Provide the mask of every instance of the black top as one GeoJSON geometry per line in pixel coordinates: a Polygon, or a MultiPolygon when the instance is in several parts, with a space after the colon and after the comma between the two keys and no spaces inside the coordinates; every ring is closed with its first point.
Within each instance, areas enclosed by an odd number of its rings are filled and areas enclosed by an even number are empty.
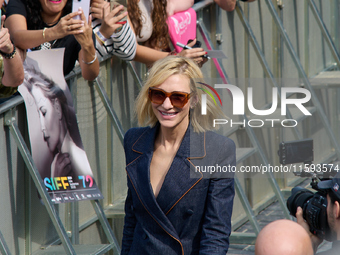
{"type": "MultiPolygon", "coordinates": [[[[65,48],[64,59],[64,63],[63,67],[64,75],[66,75],[70,73],[74,67],[75,63],[78,58],[79,51],[81,50],[81,47],[73,35],[68,35],[66,37],[49,42],[45,42],[45,43],[30,50],[41,50],[53,48],[65,48]]],[[[30,19],[27,16],[27,10],[23,0],[10,0],[7,6],[6,13],[6,18],[14,14],[18,14],[23,16],[27,19],[30,19]]],[[[45,24],[40,29],[52,27],[45,24]]],[[[93,33],[92,38],[95,46],[95,36],[93,33]]],[[[32,28],[28,26],[28,30],[32,30],[32,28]]]]}

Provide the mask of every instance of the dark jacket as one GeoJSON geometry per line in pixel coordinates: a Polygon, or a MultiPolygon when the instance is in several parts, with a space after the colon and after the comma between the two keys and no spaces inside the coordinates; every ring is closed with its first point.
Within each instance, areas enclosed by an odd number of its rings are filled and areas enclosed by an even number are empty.
{"type": "Polygon", "coordinates": [[[124,145],[127,165],[126,170],[128,178],[128,193],[125,205],[125,222],[123,234],[122,254],[155,255],[190,254],[225,255],[228,249],[231,229],[231,218],[234,194],[234,178],[203,178],[203,174],[197,171],[195,166],[212,165],[230,165],[235,166],[235,143],[228,138],[218,135],[214,132],[196,133],[189,127],[168,172],[157,198],[154,196],[149,177],[149,170],[154,148],[154,143],[158,127],[150,128],[132,128],[125,134],[124,145]]]}

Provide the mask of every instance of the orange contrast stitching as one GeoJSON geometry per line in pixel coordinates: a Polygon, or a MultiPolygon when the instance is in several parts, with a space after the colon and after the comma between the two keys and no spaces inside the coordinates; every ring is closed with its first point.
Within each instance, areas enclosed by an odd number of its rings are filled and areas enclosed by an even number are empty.
{"type": "MultiPolygon", "coordinates": [[[[198,182],[202,180],[203,176],[203,175],[200,171],[201,177],[195,184],[194,182],[194,184],[191,188],[184,193],[177,201],[166,213],[166,215],[170,212],[179,201],[194,187],[198,182]]],[[[195,168],[195,166],[191,161],[190,159],[192,158],[193,159],[202,158],[206,156],[205,138],[205,136],[206,132],[205,134],[204,132],[204,155],[199,157],[188,157],[187,159],[195,168]]]]}
{"type": "MultiPolygon", "coordinates": [[[[190,190],[201,180],[202,180],[203,177],[202,177],[195,183],[194,184],[194,185],[181,196],[174,205],[170,208],[166,214],[167,215],[174,207],[190,190]]],[[[202,176],[202,173],[201,174],[202,176]]]]}
{"type": "Polygon", "coordinates": [[[132,185],[140,201],[144,208],[148,213],[155,221],[164,231],[181,245],[182,255],[184,255],[184,252],[182,244],[179,240],[166,231],[159,223],[151,214],[146,208],[141,199],[132,181],[131,180],[131,179],[127,171],[126,171],[132,185]]]}
{"type": "Polygon", "coordinates": [[[132,146],[131,150],[132,148],[132,151],[142,154],[144,153],[137,151],[133,149],[134,146],[144,134],[144,133],[148,131],[149,130],[145,130],[135,142],[132,146]]]}
{"type": "Polygon", "coordinates": [[[133,163],[135,161],[140,157],[142,156],[139,156],[127,165],[126,166],[126,167],[133,163]]]}

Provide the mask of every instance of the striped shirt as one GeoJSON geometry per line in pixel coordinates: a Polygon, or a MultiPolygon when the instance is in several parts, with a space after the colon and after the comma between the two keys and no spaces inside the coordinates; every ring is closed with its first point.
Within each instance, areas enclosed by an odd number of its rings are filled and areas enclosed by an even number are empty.
{"type": "MultiPolygon", "coordinates": [[[[111,37],[104,42],[103,46],[101,42],[99,42],[97,37],[96,49],[98,54],[102,57],[108,54],[114,55],[124,60],[130,61],[134,59],[136,53],[136,49],[137,45],[136,37],[128,22],[123,25],[122,29],[118,32],[111,35],[111,37]]],[[[100,30],[101,24],[101,19],[92,19],[92,25],[94,33],[100,30]]]]}

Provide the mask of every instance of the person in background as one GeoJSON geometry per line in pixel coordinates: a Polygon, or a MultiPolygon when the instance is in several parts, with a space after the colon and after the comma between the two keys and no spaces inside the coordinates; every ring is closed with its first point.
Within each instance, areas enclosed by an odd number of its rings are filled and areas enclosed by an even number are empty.
{"type": "Polygon", "coordinates": [[[91,14],[93,19],[92,22],[93,30],[96,36],[97,41],[96,46],[97,53],[102,57],[107,54],[111,54],[116,56],[124,60],[130,61],[134,59],[136,52],[137,43],[136,41],[136,37],[128,21],[124,24],[117,24],[120,20],[127,16],[127,12],[123,12],[124,7],[121,5],[116,7],[111,10],[110,3],[103,0],[91,0],[91,14]]]}
{"type": "Polygon", "coordinates": [[[71,14],[72,0],[48,1],[50,0],[10,0],[7,6],[7,17],[4,25],[9,29],[14,44],[18,47],[25,50],[29,49],[36,50],[65,47],[64,62],[64,76],[73,70],[76,61],[78,58],[84,80],[93,80],[99,75],[99,63],[97,59],[94,43],[95,39],[92,32],[91,21],[86,21],[84,13],[80,10],[71,14]],[[74,18],[80,14],[80,20],[74,18]]]}
{"type": "MultiPolygon", "coordinates": [[[[340,173],[338,173],[330,180],[325,180],[318,182],[318,189],[327,192],[327,220],[329,227],[331,231],[332,238],[332,248],[326,251],[317,253],[317,255],[338,255],[340,250],[340,173]]],[[[308,233],[313,245],[314,251],[316,251],[323,240],[318,237],[310,232],[309,226],[303,217],[303,211],[301,207],[298,207],[296,214],[297,221],[305,230],[308,233]]]]}
{"type": "Polygon", "coordinates": [[[194,2],[194,0],[184,0],[186,1],[180,0],[167,0],[167,6],[166,10],[167,14],[168,17],[173,15],[174,14],[178,12],[181,12],[187,10],[193,6],[194,2]]]}
{"type": "MultiPolygon", "coordinates": [[[[167,0],[129,0],[127,6],[129,18],[137,38],[138,44],[135,58],[134,60],[150,66],[156,61],[170,55],[178,53],[170,51],[170,38],[168,33],[168,29],[166,21],[167,17],[167,10],[170,12],[174,12],[174,10],[167,9],[167,0]]],[[[208,60],[202,57],[207,53],[201,48],[195,48],[193,49],[183,50],[177,55],[194,59],[200,66],[208,60]]],[[[190,46],[194,46],[196,42],[195,37],[193,41],[187,45],[190,46]]]]}
{"type": "Polygon", "coordinates": [[[229,246],[229,236],[231,232],[231,215],[233,206],[234,190],[234,181],[232,173],[227,173],[223,176],[207,175],[198,170],[196,166],[210,166],[235,167],[236,163],[235,143],[231,140],[212,131],[213,127],[212,120],[224,116],[222,111],[209,96],[206,103],[207,115],[201,115],[202,99],[202,85],[192,79],[203,79],[203,75],[197,64],[191,59],[175,56],[169,56],[156,62],[150,70],[148,78],[137,98],[135,107],[139,124],[148,127],[133,128],[128,130],[124,138],[124,147],[126,158],[126,170],[128,178],[128,192],[125,204],[125,216],[121,254],[165,254],[169,255],[186,254],[196,255],[226,254],[229,246]]]}
{"type": "MultiPolygon", "coordinates": [[[[0,52],[1,56],[0,60],[1,70],[0,74],[1,78],[0,87],[0,103],[6,100],[11,96],[17,91],[17,87],[23,82],[24,76],[24,72],[23,68],[22,61],[19,51],[11,42],[9,33],[8,29],[3,27],[3,24],[5,19],[5,15],[2,15],[1,18],[0,43],[0,52]]],[[[5,0],[0,0],[0,6],[2,6],[5,0]]]]}
{"type": "Polygon", "coordinates": [[[282,219],[284,220],[277,220],[266,225],[260,232],[256,240],[255,247],[255,255],[314,255],[311,241],[306,231],[297,223],[290,220],[282,219]]]}

